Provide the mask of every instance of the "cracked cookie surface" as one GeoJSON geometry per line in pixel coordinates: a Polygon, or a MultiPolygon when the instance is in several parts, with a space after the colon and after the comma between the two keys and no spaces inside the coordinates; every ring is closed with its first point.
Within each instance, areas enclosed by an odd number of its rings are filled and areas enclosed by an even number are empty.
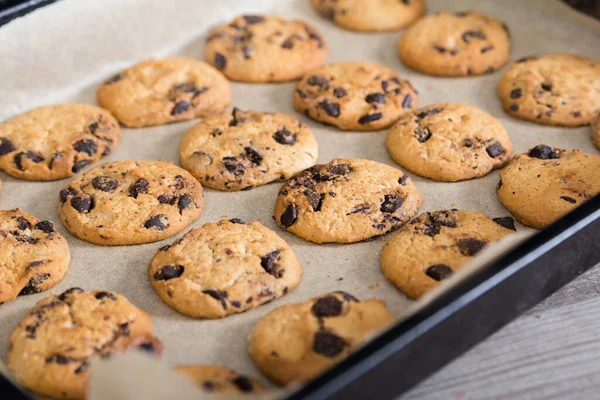
{"type": "Polygon", "coordinates": [[[174,235],[198,218],[204,207],[202,188],[195,178],[185,170],[169,162],[149,161],[118,161],[102,164],[73,180],[59,194],[58,209],[62,222],[71,233],[83,240],[100,245],[125,245],[155,242],[174,235]]]}
{"type": "Polygon", "coordinates": [[[257,222],[245,224],[237,219],[229,221],[224,220],[217,223],[209,223],[190,231],[170,246],[162,247],[153,258],[148,268],[150,281],[164,302],[176,310],[186,315],[197,318],[221,318],[231,314],[243,312],[276,299],[286,294],[297,286],[301,278],[302,268],[294,252],[289,245],[274,232],[257,222]]]}
{"type": "Polygon", "coordinates": [[[399,41],[398,48],[398,54],[403,63],[411,68],[431,75],[446,76],[456,76],[479,75],[493,72],[499,69],[507,62],[510,51],[510,36],[507,25],[484,14],[472,11],[453,13],[441,12],[437,14],[424,17],[406,30],[399,41]]]}
{"type": "Polygon", "coordinates": [[[281,113],[268,113],[235,109],[230,113],[225,113],[207,118],[187,131],[180,145],[180,160],[182,167],[189,171],[205,186],[220,190],[235,191],[262,185],[275,181],[288,179],[305,169],[315,164],[318,157],[318,144],[308,127],[292,117],[281,113]]]}
{"type": "Polygon", "coordinates": [[[497,188],[497,192],[501,202],[521,223],[539,229],[543,228],[568,213],[600,192],[600,156],[576,150],[570,151],[539,144],[527,153],[516,155],[512,161],[500,173],[500,181],[497,188]]]}
{"type": "Polygon", "coordinates": [[[39,293],[52,287],[62,279],[68,269],[70,258],[69,249],[66,239],[54,229],[53,222],[46,220],[41,220],[18,209],[12,210],[0,210],[0,303],[13,300],[18,296],[39,293]]]}
{"type": "Polygon", "coordinates": [[[217,70],[204,62],[189,58],[177,57],[143,61],[107,79],[97,90],[97,99],[99,104],[112,112],[121,123],[129,127],[141,127],[159,125],[206,116],[222,112],[231,102],[231,89],[228,80],[217,70]]]}
{"type": "Polygon", "coordinates": [[[498,84],[497,91],[505,111],[514,117],[542,124],[568,126],[578,126],[590,124],[600,109],[600,62],[574,54],[551,54],[541,57],[528,57],[516,62],[505,71],[498,84]]]}
{"type": "Polygon", "coordinates": [[[10,334],[7,366],[9,371],[22,386],[41,395],[57,398],[84,399],[90,370],[90,360],[94,358],[105,358],[111,355],[122,353],[134,348],[160,355],[162,348],[160,340],[153,336],[150,316],[136,307],[120,294],[108,291],[84,291],[79,288],[72,288],[57,296],[49,296],[39,301],[19,323],[15,330],[10,334]]]}
{"type": "Polygon", "coordinates": [[[284,184],[280,190],[275,204],[274,217],[279,226],[306,240],[316,243],[336,242],[341,243],[351,243],[369,239],[397,229],[413,217],[422,203],[423,197],[407,176],[400,170],[374,161],[359,159],[335,159],[327,164],[314,166],[284,184]]]}
{"type": "Polygon", "coordinates": [[[299,20],[288,20],[278,17],[263,15],[244,15],[236,18],[228,24],[220,26],[210,32],[206,40],[204,51],[205,59],[221,71],[230,79],[237,81],[252,82],[281,82],[295,80],[302,76],[308,71],[323,64],[327,59],[329,52],[325,41],[321,34],[311,25],[299,20]]]}
{"type": "Polygon", "coordinates": [[[28,111],[0,124],[0,169],[15,178],[37,181],[45,181],[61,179],[71,176],[87,166],[96,163],[100,158],[109,154],[119,142],[120,128],[115,118],[106,110],[95,106],[80,104],[61,104],[40,107],[28,111]]]}
{"type": "Polygon", "coordinates": [[[312,0],[313,7],[324,17],[331,20],[339,26],[350,30],[372,32],[387,31],[400,29],[410,24],[422,16],[425,11],[425,0],[312,0]]]}
{"type": "Polygon", "coordinates": [[[396,319],[387,309],[383,301],[373,299],[361,300],[348,293],[339,291],[320,296],[302,303],[287,305],[274,310],[259,320],[251,331],[248,347],[249,352],[256,365],[266,376],[279,385],[286,385],[293,382],[305,382],[342,360],[372,335],[394,323],[396,319]]]}
{"type": "Polygon", "coordinates": [[[356,130],[361,131],[378,130],[391,126],[403,114],[418,106],[418,93],[407,80],[403,80],[395,71],[382,65],[365,62],[342,62],[328,65],[312,70],[297,83],[294,95],[294,106],[297,111],[305,114],[312,119],[332,125],[344,130],[356,130]]]}
{"type": "Polygon", "coordinates": [[[469,262],[487,243],[498,241],[504,236],[515,232],[514,220],[509,217],[490,219],[481,213],[455,209],[423,213],[399,230],[383,247],[380,258],[380,264],[386,279],[411,298],[417,299],[430,290],[438,286],[442,280],[446,279],[469,262]]]}
{"type": "Polygon", "coordinates": [[[458,181],[484,176],[494,169],[504,166],[511,157],[513,146],[510,138],[501,123],[489,114],[474,106],[452,103],[441,103],[428,106],[404,115],[388,133],[386,140],[386,146],[393,160],[402,167],[419,175],[438,181],[458,181]]]}
{"type": "Polygon", "coordinates": [[[174,368],[175,371],[188,377],[201,389],[205,392],[211,393],[228,394],[245,394],[260,393],[266,391],[265,387],[259,381],[237,373],[225,367],[213,365],[182,365],[174,368]]]}

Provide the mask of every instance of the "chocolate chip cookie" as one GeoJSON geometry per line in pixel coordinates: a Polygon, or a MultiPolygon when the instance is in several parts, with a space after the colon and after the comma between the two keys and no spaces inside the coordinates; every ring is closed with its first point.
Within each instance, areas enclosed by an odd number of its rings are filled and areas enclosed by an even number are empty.
{"type": "Polygon", "coordinates": [[[72,176],[86,166],[96,163],[100,158],[109,154],[119,142],[120,134],[119,124],[109,112],[99,107],[81,104],[61,104],[35,108],[0,124],[0,169],[15,178],[37,181],[47,181],[61,179],[72,176]]]}
{"type": "Polygon", "coordinates": [[[86,392],[86,387],[90,371],[90,361],[95,358],[105,358],[134,349],[160,354],[162,349],[161,342],[153,336],[150,316],[133,305],[122,295],[109,291],[84,291],[79,288],[72,288],[57,296],[49,296],[39,301],[20,322],[10,336],[7,366],[9,371],[22,386],[40,395],[55,398],[84,399],[86,392]]]}
{"type": "Polygon", "coordinates": [[[441,211],[423,213],[402,228],[385,245],[381,253],[380,262],[385,277],[409,297],[416,299],[435,287],[465,265],[488,243],[500,240],[504,236],[515,232],[514,221],[509,217],[490,219],[481,213],[454,209],[441,211]]]}
{"type": "Polygon", "coordinates": [[[61,280],[68,269],[70,258],[69,250],[67,242],[63,236],[55,230],[52,222],[47,220],[41,220],[18,209],[0,211],[0,303],[15,299],[19,295],[25,295],[42,292],[49,289],[61,280]]]}
{"type": "Polygon", "coordinates": [[[266,390],[264,386],[258,381],[239,374],[227,368],[213,365],[182,365],[176,367],[175,371],[188,377],[200,388],[204,391],[209,393],[228,394],[245,394],[260,393],[266,390]]]}
{"type": "Polygon", "coordinates": [[[376,237],[397,229],[413,217],[422,203],[423,197],[411,181],[402,171],[374,161],[359,159],[335,159],[327,164],[314,166],[283,185],[276,200],[274,217],[279,226],[306,240],[316,243],[336,242],[341,243],[352,243],[376,237]]]}
{"type": "Polygon", "coordinates": [[[205,59],[221,71],[231,80],[249,82],[281,82],[295,80],[302,76],[308,71],[323,64],[327,59],[329,52],[325,41],[321,34],[310,24],[297,20],[288,20],[278,17],[263,15],[244,15],[236,18],[228,24],[220,26],[210,32],[206,40],[204,51],[205,59]]]}
{"type": "Polygon", "coordinates": [[[425,11],[425,0],[312,0],[313,7],[324,17],[333,21],[339,26],[349,30],[373,32],[396,30],[400,29],[410,24],[422,16],[425,11]]]}
{"type": "Polygon", "coordinates": [[[423,18],[407,29],[400,39],[398,46],[398,53],[401,60],[408,67],[431,75],[446,76],[456,76],[479,75],[493,72],[501,68],[507,61],[509,57],[511,43],[508,27],[503,23],[493,18],[481,13],[473,11],[452,13],[443,12],[423,18]]]}
{"type": "Polygon", "coordinates": [[[305,114],[311,118],[337,127],[344,130],[354,130],[363,131],[378,130],[391,126],[403,114],[417,106],[418,100],[418,94],[408,81],[402,80],[398,74],[390,69],[381,65],[365,62],[344,62],[342,63],[330,64],[311,71],[297,83],[294,98],[294,106],[297,111],[305,114]]]}
{"type": "Polygon", "coordinates": [[[231,102],[231,90],[228,80],[217,70],[204,62],[189,58],[178,57],[143,61],[107,79],[97,90],[98,103],[112,112],[121,123],[129,127],[141,127],[159,125],[201,117],[222,112],[231,102]]]}
{"type": "Polygon", "coordinates": [[[497,90],[505,111],[514,117],[548,125],[577,126],[590,124],[600,109],[600,62],[581,56],[573,54],[552,54],[541,57],[528,57],[518,61],[507,69],[499,82],[497,90]]]}
{"type": "Polygon", "coordinates": [[[600,156],[576,150],[570,151],[539,144],[527,153],[517,155],[500,174],[500,181],[497,187],[497,192],[501,202],[521,223],[536,228],[542,228],[555,221],[600,192],[600,156]]]}
{"type": "Polygon", "coordinates": [[[239,220],[234,219],[230,221],[223,220],[217,223],[209,223],[190,231],[170,246],[161,247],[150,263],[148,273],[152,284],[164,302],[176,310],[186,315],[197,318],[221,318],[232,314],[246,311],[283,296],[296,287],[301,278],[302,268],[294,252],[289,245],[274,232],[257,222],[246,224],[239,220]]]}
{"type": "Polygon", "coordinates": [[[598,114],[593,120],[591,124],[591,134],[592,140],[595,146],[600,150],[600,114],[598,114]]]}
{"type": "Polygon", "coordinates": [[[275,181],[288,179],[305,169],[314,165],[318,157],[318,144],[308,127],[292,117],[281,113],[267,113],[252,111],[245,112],[235,108],[231,114],[226,113],[207,118],[193,127],[185,134],[180,147],[180,160],[182,167],[189,171],[205,186],[220,190],[235,191],[263,185],[275,181]]]}
{"type": "Polygon", "coordinates": [[[258,368],[269,378],[278,385],[284,385],[294,382],[305,382],[342,360],[369,337],[384,329],[395,322],[395,318],[387,309],[384,302],[372,299],[363,301],[348,293],[338,291],[314,298],[306,302],[283,306],[271,312],[259,320],[251,332],[248,348],[251,356],[258,368]]]}
{"type": "Polygon", "coordinates": [[[499,168],[506,164],[511,157],[513,145],[510,138],[501,123],[489,114],[474,106],[452,103],[440,103],[425,107],[402,116],[396,125],[389,131],[386,141],[387,148],[394,161],[404,168],[419,175],[438,181],[458,181],[484,176],[494,169],[499,168]]]}
{"type": "Polygon", "coordinates": [[[100,245],[128,245],[154,242],[174,235],[198,218],[203,209],[202,186],[186,171],[169,162],[149,161],[118,161],[102,164],[75,179],[59,193],[58,209],[62,222],[71,233],[83,240],[100,245]]]}

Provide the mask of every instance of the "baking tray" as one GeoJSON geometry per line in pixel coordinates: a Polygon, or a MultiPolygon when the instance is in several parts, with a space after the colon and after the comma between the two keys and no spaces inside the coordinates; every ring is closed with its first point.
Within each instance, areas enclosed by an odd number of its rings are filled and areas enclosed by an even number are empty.
{"type": "MultiPolygon", "coordinates": [[[[434,372],[508,323],[586,271],[600,262],[600,195],[595,197],[552,225],[534,235],[510,251],[464,278],[432,299],[388,331],[380,335],[333,368],[287,396],[286,399],[389,399],[402,394],[434,372]]],[[[58,0],[0,0],[0,26],[41,7],[52,4],[58,0]]],[[[2,399],[26,399],[31,398],[0,374],[0,393],[2,399]]],[[[600,1],[565,1],[589,14],[600,17],[600,1]]]]}

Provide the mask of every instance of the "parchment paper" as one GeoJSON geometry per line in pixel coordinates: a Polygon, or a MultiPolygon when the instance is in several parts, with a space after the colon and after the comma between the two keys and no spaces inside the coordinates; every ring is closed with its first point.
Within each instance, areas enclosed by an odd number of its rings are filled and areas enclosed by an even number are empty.
{"type": "MultiPolygon", "coordinates": [[[[362,34],[345,31],[316,15],[307,0],[62,0],[0,28],[0,120],[5,120],[31,108],[51,103],[76,102],[95,104],[95,88],[106,77],[144,59],[175,55],[201,58],[204,39],[211,28],[243,13],[268,13],[305,20],[317,26],[328,42],[331,52],[329,61],[366,60],[388,65],[410,80],[420,93],[420,105],[446,101],[473,104],[489,112],[505,125],[515,145],[515,152],[523,152],[540,143],[597,153],[589,139],[589,128],[554,128],[516,120],[503,113],[495,91],[502,71],[482,77],[454,78],[434,78],[410,70],[402,65],[396,56],[396,43],[401,33],[362,34]]],[[[378,263],[380,249],[388,237],[371,242],[348,245],[313,245],[279,229],[272,219],[273,206],[280,184],[276,183],[238,193],[205,190],[206,210],[190,228],[225,218],[237,217],[246,221],[257,220],[278,233],[294,248],[304,267],[304,275],[299,287],[281,299],[251,311],[219,320],[197,320],[183,316],[162,303],[148,281],[146,267],[159,246],[172,242],[186,232],[159,243],[127,247],[101,247],[78,240],[62,227],[56,208],[56,196],[69,180],[43,183],[20,181],[3,174],[0,207],[7,209],[18,207],[42,219],[51,219],[69,242],[72,258],[69,270],[63,281],[47,292],[23,297],[0,306],[0,360],[6,360],[9,335],[23,315],[41,298],[77,285],[86,289],[111,289],[123,294],[153,317],[156,335],[164,342],[163,364],[170,365],[189,363],[220,364],[266,381],[253,365],[246,351],[248,333],[258,319],[275,308],[334,290],[344,290],[364,298],[382,298],[395,314],[402,318],[415,305],[384,279],[378,263]]],[[[541,55],[553,52],[577,52],[595,59],[600,59],[600,23],[579,14],[557,0],[458,0],[454,1],[430,0],[429,14],[441,10],[479,10],[505,21],[511,29],[513,40],[512,61],[531,54],[541,55]]],[[[256,85],[233,83],[233,107],[289,113],[308,124],[318,139],[322,163],[336,157],[359,157],[394,165],[384,146],[385,132],[348,133],[324,126],[296,113],[292,106],[293,84],[256,85]]],[[[480,179],[456,183],[438,183],[409,174],[426,199],[420,212],[454,207],[485,212],[490,218],[509,215],[498,200],[495,191],[498,171],[480,179]]],[[[123,129],[121,143],[105,161],[128,159],[148,159],[178,162],[179,143],[185,131],[197,121],[143,129],[123,129]]]]}

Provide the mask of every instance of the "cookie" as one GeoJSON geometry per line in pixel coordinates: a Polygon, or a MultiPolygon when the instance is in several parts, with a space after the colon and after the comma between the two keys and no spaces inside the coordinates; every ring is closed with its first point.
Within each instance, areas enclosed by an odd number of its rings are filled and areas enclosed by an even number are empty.
{"type": "Polygon", "coordinates": [[[591,124],[591,134],[592,140],[595,146],[600,150],[600,112],[594,119],[591,124]]]}
{"type": "Polygon", "coordinates": [[[337,291],[302,303],[287,305],[274,310],[259,320],[252,330],[249,340],[248,350],[257,367],[270,379],[278,385],[284,385],[294,382],[305,382],[324,371],[343,359],[367,339],[395,322],[395,318],[387,309],[384,302],[372,299],[363,301],[345,292],[337,291]]]}
{"type": "Polygon", "coordinates": [[[407,66],[413,69],[430,75],[443,76],[456,76],[479,75],[491,73],[501,68],[508,61],[511,43],[508,27],[503,23],[482,13],[472,11],[455,13],[441,12],[437,14],[424,17],[406,30],[400,39],[398,46],[398,54],[402,62],[407,66]]]}
{"type": "Polygon", "coordinates": [[[59,193],[58,210],[63,224],[74,235],[83,240],[100,245],[128,245],[155,242],[174,235],[198,218],[203,209],[202,186],[186,171],[169,162],[149,161],[118,161],[102,164],[73,180],[59,193]]]}
{"type": "Polygon", "coordinates": [[[206,392],[224,394],[243,394],[260,393],[266,391],[265,387],[258,381],[239,374],[225,367],[210,365],[182,365],[175,367],[175,371],[184,375],[191,379],[199,388],[206,392]]]}
{"type": "Polygon", "coordinates": [[[245,112],[235,108],[231,114],[225,113],[205,119],[186,132],[180,147],[180,160],[182,167],[189,171],[205,186],[219,190],[232,191],[242,190],[280,180],[286,180],[307,168],[314,165],[318,157],[318,144],[308,127],[292,117],[281,113],[267,113],[252,111],[245,112]]]}
{"type": "Polygon", "coordinates": [[[204,51],[205,59],[221,71],[231,80],[249,82],[284,82],[298,79],[308,71],[323,64],[327,59],[329,52],[325,41],[321,34],[310,24],[297,20],[286,20],[282,18],[265,15],[246,15],[235,18],[230,24],[220,26],[210,32],[206,40],[204,51]]]}
{"type": "Polygon", "coordinates": [[[312,0],[312,5],[322,16],[331,20],[339,26],[348,30],[368,32],[376,32],[396,30],[400,29],[412,23],[423,15],[425,11],[425,0],[312,0]]]}
{"type": "Polygon", "coordinates": [[[160,354],[162,349],[161,342],[153,336],[150,316],[136,307],[120,294],[108,291],[84,291],[79,288],[72,288],[57,296],[49,296],[39,301],[19,323],[10,336],[7,364],[8,370],[22,386],[40,395],[55,398],[84,399],[90,372],[90,360],[98,358],[105,358],[134,349],[160,354]]]}
{"type": "Polygon", "coordinates": [[[341,243],[351,243],[369,239],[397,229],[413,217],[422,203],[423,197],[411,181],[402,171],[374,161],[359,159],[334,159],[329,164],[313,166],[282,186],[280,190],[275,204],[274,217],[280,227],[306,240],[316,243],[336,242],[341,243]]]}
{"type": "Polygon", "coordinates": [[[396,125],[387,133],[386,146],[393,160],[402,167],[416,174],[438,181],[458,181],[484,176],[494,169],[504,166],[511,157],[513,145],[510,138],[501,123],[489,114],[474,106],[452,103],[440,103],[425,107],[402,116],[396,125]]]}
{"type": "Polygon", "coordinates": [[[521,223],[539,229],[544,227],[560,218],[600,192],[600,156],[576,150],[569,151],[544,145],[538,145],[525,154],[519,154],[501,171],[497,191],[500,201],[521,223]]]}
{"type": "Polygon", "coordinates": [[[28,111],[0,124],[0,169],[15,178],[37,181],[47,181],[61,179],[72,176],[86,166],[96,163],[100,158],[109,154],[119,142],[120,134],[119,124],[109,112],[99,107],[81,104],[61,104],[40,107],[28,111]]]}
{"type": "Polygon", "coordinates": [[[257,222],[246,224],[237,219],[204,224],[201,228],[192,230],[170,246],[161,247],[150,263],[148,270],[150,281],[164,302],[181,313],[196,318],[220,318],[249,310],[276,299],[286,294],[297,286],[301,278],[302,268],[294,252],[289,245],[274,232],[257,222]]]}
{"type": "Polygon", "coordinates": [[[400,116],[417,106],[418,100],[418,94],[408,81],[402,79],[392,70],[381,65],[365,62],[345,62],[327,65],[311,71],[297,83],[294,95],[294,106],[297,111],[305,114],[312,119],[332,125],[344,130],[368,131],[382,129],[390,126],[398,120],[400,116]]]}
{"type": "Polygon", "coordinates": [[[386,279],[411,298],[416,299],[435,287],[465,265],[488,243],[497,241],[506,235],[514,233],[514,221],[509,217],[490,219],[481,213],[454,209],[441,211],[423,213],[399,230],[385,245],[381,253],[380,264],[386,279]]]}
{"type": "Polygon", "coordinates": [[[52,287],[62,279],[68,269],[70,258],[68,243],[63,236],[55,230],[52,222],[47,220],[41,220],[18,209],[12,210],[0,210],[0,273],[0,304],[7,301],[14,300],[17,296],[43,292],[52,287]]]}
{"type": "Polygon", "coordinates": [[[505,71],[498,84],[497,91],[505,111],[516,118],[527,120],[542,124],[568,126],[579,126],[589,124],[600,109],[600,62],[581,56],[573,54],[552,54],[541,57],[528,57],[516,62],[505,71]]]}
{"type": "Polygon", "coordinates": [[[97,99],[99,104],[112,112],[121,123],[129,127],[141,127],[159,125],[206,116],[224,111],[231,101],[231,90],[228,80],[217,70],[204,62],[189,58],[178,57],[143,61],[107,79],[97,90],[97,99]]]}

